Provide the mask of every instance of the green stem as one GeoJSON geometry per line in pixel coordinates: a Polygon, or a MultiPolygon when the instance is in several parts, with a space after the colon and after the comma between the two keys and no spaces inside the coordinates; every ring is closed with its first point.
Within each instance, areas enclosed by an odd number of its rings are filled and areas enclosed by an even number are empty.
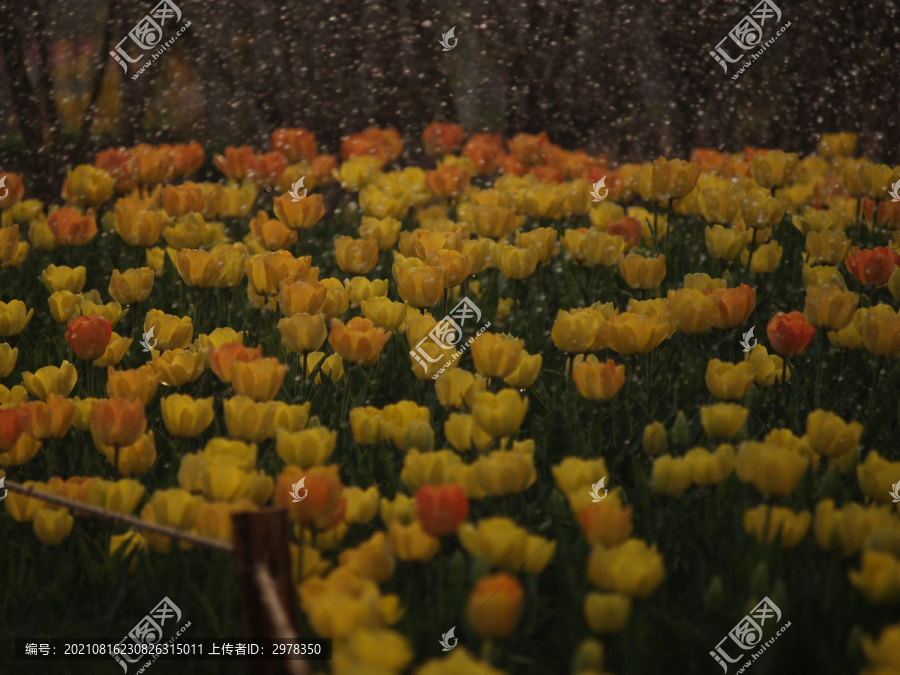
{"type": "Polygon", "coordinates": [[[750,271],[751,267],[753,254],[756,246],[756,228],[750,227],[751,234],[751,238],[750,247],[747,264],[745,270],[744,278],[749,278],[750,271]]]}

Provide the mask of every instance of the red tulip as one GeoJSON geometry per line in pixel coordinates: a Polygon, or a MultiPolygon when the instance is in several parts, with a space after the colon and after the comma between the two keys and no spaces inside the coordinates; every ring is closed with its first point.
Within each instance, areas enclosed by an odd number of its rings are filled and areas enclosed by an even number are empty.
{"type": "Polygon", "coordinates": [[[845,259],[845,264],[848,269],[861,284],[873,286],[878,286],[887,283],[895,266],[900,265],[900,256],[888,247],[882,246],[871,249],[863,249],[857,248],[851,256],[845,259]]]}
{"type": "Polygon", "coordinates": [[[459,485],[426,485],[419,488],[416,494],[416,505],[418,519],[424,531],[434,536],[445,536],[455,533],[468,514],[469,510],[469,503],[464,491],[459,485]]]}
{"type": "Polygon", "coordinates": [[[23,432],[24,431],[27,417],[25,412],[20,409],[0,409],[0,453],[9,451],[16,443],[23,432]]]}
{"type": "Polygon", "coordinates": [[[67,327],[66,338],[78,358],[91,361],[96,359],[104,354],[111,338],[112,328],[109,320],[101,316],[80,316],[68,322],[67,327]]]}
{"type": "Polygon", "coordinates": [[[767,334],[773,348],[779,353],[785,356],[792,356],[802,353],[810,343],[817,330],[807,322],[803,312],[796,311],[790,313],[778,312],[770,321],[767,327],[767,334]]]}

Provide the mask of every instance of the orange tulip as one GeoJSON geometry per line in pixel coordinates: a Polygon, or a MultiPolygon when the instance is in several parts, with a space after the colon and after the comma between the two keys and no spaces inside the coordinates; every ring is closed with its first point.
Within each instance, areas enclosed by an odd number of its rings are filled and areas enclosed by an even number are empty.
{"type": "Polygon", "coordinates": [[[546,153],[551,143],[545,131],[535,135],[520,133],[507,141],[507,145],[511,153],[524,165],[532,165],[544,163],[546,153]]]}
{"type": "Polygon", "coordinates": [[[608,222],[605,228],[605,232],[610,235],[616,235],[620,236],[626,241],[627,249],[633,248],[639,245],[642,239],[642,227],[640,222],[637,218],[631,217],[622,217],[624,218],[608,222]]]}
{"type": "Polygon", "coordinates": [[[437,169],[426,171],[426,186],[433,194],[442,199],[457,199],[467,189],[469,182],[469,173],[465,167],[456,165],[443,165],[437,169]]]}
{"type": "Polygon", "coordinates": [[[265,248],[271,251],[287,248],[297,242],[298,233],[285,226],[282,222],[276,219],[270,219],[265,211],[260,210],[255,218],[250,221],[250,230],[265,248]]]}
{"type": "Polygon", "coordinates": [[[329,343],[335,351],[342,359],[365,366],[369,366],[374,364],[392,333],[388,332],[377,326],[371,321],[362,317],[353,317],[346,324],[338,319],[332,319],[331,326],[331,331],[328,338],[329,343]]]}
{"type": "Polygon", "coordinates": [[[122,448],[133,444],[139,439],[146,429],[146,418],[143,405],[140,400],[129,401],[121,398],[112,398],[104,400],[100,399],[94,401],[91,411],[91,433],[96,445],[122,448]]]}
{"type": "Polygon", "coordinates": [[[207,351],[210,368],[223,383],[230,384],[232,380],[232,366],[234,361],[246,362],[263,358],[261,347],[250,348],[237,343],[226,343],[217,349],[213,347],[207,351]]]}
{"type": "Polygon", "coordinates": [[[67,325],[66,339],[79,359],[92,361],[103,355],[110,340],[112,332],[110,320],[98,315],[92,316],[81,316],[69,321],[67,325]]]}
{"type": "Polygon", "coordinates": [[[189,144],[176,144],[171,147],[171,156],[174,175],[182,177],[190,175],[199,169],[203,164],[205,160],[205,154],[202,145],[198,142],[193,142],[189,144]]]}
{"type": "Polygon", "coordinates": [[[341,236],[335,242],[335,259],[340,269],[344,272],[359,275],[365,275],[374,268],[378,261],[378,245],[375,240],[367,239],[357,239],[347,236],[341,236]]]}
{"type": "Polygon", "coordinates": [[[119,148],[112,148],[99,152],[96,156],[94,165],[105,170],[113,176],[117,181],[115,188],[117,192],[123,192],[131,189],[135,187],[135,183],[132,179],[130,168],[130,150],[121,147],[119,148]]]}
{"type": "Polygon", "coordinates": [[[313,161],[318,153],[318,147],[314,134],[305,128],[280,128],[273,131],[271,140],[272,151],[281,152],[291,163],[303,161],[309,162],[313,161]]]}
{"type": "Polygon", "coordinates": [[[17,409],[0,409],[0,454],[4,453],[13,448],[24,431],[27,420],[27,415],[23,410],[17,409]]]}
{"type": "Polygon", "coordinates": [[[417,517],[424,531],[434,536],[447,536],[455,533],[468,514],[469,510],[469,503],[464,490],[458,485],[422,485],[416,493],[416,503],[417,517]]]}
{"type": "Polygon", "coordinates": [[[524,608],[524,591],[520,581],[515,577],[505,573],[498,573],[479,580],[469,595],[466,610],[467,619],[476,634],[483,638],[504,638],[511,634],[519,622],[524,608]]]}
{"type": "Polygon", "coordinates": [[[213,159],[215,166],[230,179],[238,181],[247,177],[247,166],[254,154],[250,146],[245,145],[240,147],[227,146],[224,151],[224,155],[215,155],[213,159]]]}
{"type": "Polygon", "coordinates": [[[90,241],[98,232],[95,218],[89,210],[88,215],[82,215],[77,209],[70,207],[64,207],[53,210],[48,217],[47,224],[60,244],[68,246],[78,246],[83,245],[90,241]]]}
{"type": "Polygon", "coordinates": [[[297,313],[315,314],[320,312],[327,299],[328,288],[320,282],[316,281],[311,283],[302,281],[290,283],[284,279],[279,285],[278,301],[282,314],[289,317],[297,313]]]}
{"type": "Polygon", "coordinates": [[[312,228],[324,216],[325,210],[322,194],[309,195],[298,202],[294,202],[290,196],[285,194],[275,199],[273,207],[276,218],[289,228],[293,230],[312,228]]]}
{"type": "Polygon", "coordinates": [[[554,184],[563,182],[565,179],[565,174],[563,170],[557,167],[545,165],[535,165],[528,169],[528,173],[535,176],[540,183],[545,184],[554,184]]]}
{"type": "Polygon", "coordinates": [[[343,487],[339,479],[337,466],[311,468],[304,471],[295,465],[289,465],[277,478],[274,496],[275,507],[287,507],[289,519],[303,523],[311,523],[314,528],[320,531],[328,530],[338,525],[344,518],[346,507],[346,497],[342,495],[343,487]],[[291,496],[294,488],[302,479],[303,485],[296,488],[297,492],[306,496],[297,503],[291,496]]]}
{"type": "Polygon", "coordinates": [[[72,425],[75,413],[75,406],[65,398],[57,394],[51,394],[46,401],[35,401],[24,405],[24,411],[26,415],[26,432],[34,439],[40,441],[62,438],[69,430],[72,425]]]}
{"type": "Polygon", "coordinates": [[[773,316],[767,327],[767,334],[773,348],[779,353],[785,356],[792,356],[802,353],[810,343],[816,331],[806,320],[803,312],[796,311],[788,313],[780,312],[773,316]]]}
{"type": "Polygon", "coordinates": [[[478,174],[484,176],[493,173],[500,165],[505,155],[504,149],[500,135],[493,135],[482,133],[476,133],[471,136],[462,149],[461,155],[470,159],[473,163],[478,174]]]}
{"type": "Polygon", "coordinates": [[[847,268],[861,284],[875,286],[886,284],[896,266],[900,264],[900,256],[888,247],[883,246],[872,249],[863,249],[857,248],[850,257],[845,258],[845,264],[847,268]]]}
{"type": "Polygon", "coordinates": [[[354,134],[342,140],[341,149],[341,158],[346,161],[352,157],[363,156],[371,156],[377,159],[379,163],[379,168],[383,167],[389,160],[390,151],[383,139],[376,135],[354,134]]]}
{"type": "Polygon", "coordinates": [[[425,152],[430,156],[435,157],[456,153],[462,145],[465,137],[465,129],[460,125],[433,121],[423,130],[422,138],[425,152]]]}
{"type": "Polygon", "coordinates": [[[625,378],[625,365],[617,365],[613,359],[608,359],[605,363],[601,363],[592,355],[580,361],[574,365],[572,375],[579,393],[583,397],[592,401],[611,399],[623,386],[625,378]]]}
{"type": "Polygon", "coordinates": [[[717,313],[713,321],[713,326],[719,329],[731,329],[743,325],[756,307],[756,290],[742,283],[739,287],[730,289],[718,289],[712,292],[717,298],[717,313]]]}
{"type": "Polygon", "coordinates": [[[607,547],[614,547],[621,544],[630,537],[633,529],[632,520],[632,507],[623,509],[604,502],[597,503],[591,502],[577,512],[577,518],[589,544],[607,547]]]}
{"type": "Polygon", "coordinates": [[[17,174],[0,171],[0,180],[5,179],[4,185],[7,191],[0,200],[0,209],[7,209],[11,207],[21,200],[24,195],[25,189],[22,180],[23,174],[17,174]]]}
{"type": "Polygon", "coordinates": [[[145,184],[161,183],[174,177],[174,166],[171,153],[167,148],[157,147],[147,144],[139,144],[132,148],[129,159],[129,166],[131,175],[138,183],[145,184]]]}

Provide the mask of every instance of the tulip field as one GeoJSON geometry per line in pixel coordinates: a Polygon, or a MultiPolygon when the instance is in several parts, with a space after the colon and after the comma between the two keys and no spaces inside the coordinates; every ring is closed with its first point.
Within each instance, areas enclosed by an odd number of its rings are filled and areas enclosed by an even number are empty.
{"type": "MultiPolygon", "coordinates": [[[[284,508],[291,523],[290,550],[301,638],[332,638],[333,659],[306,663],[310,673],[397,675],[734,673],[900,674],[900,195],[900,169],[857,156],[855,133],[824,133],[810,156],[750,147],[732,153],[697,147],[688,160],[662,157],[624,165],[554,144],[545,133],[503,138],[435,121],[420,134],[427,165],[407,164],[398,132],[373,127],[345,138],[337,154],[324,154],[306,128],[275,129],[270,148],[227,146],[221,154],[198,143],[110,148],[70,171],[53,204],[29,197],[28,175],[2,171],[0,250],[0,464],[7,481],[209,539],[233,542],[232,512],[284,508]]],[[[12,658],[12,638],[62,638],[118,643],[149,609],[168,596],[191,622],[188,637],[240,641],[244,633],[234,558],[226,553],[9,491],[0,505],[0,673],[117,673],[115,660],[56,662],[45,671],[12,658]]],[[[239,661],[180,661],[155,666],[155,673],[248,673],[253,667],[239,661]]]]}

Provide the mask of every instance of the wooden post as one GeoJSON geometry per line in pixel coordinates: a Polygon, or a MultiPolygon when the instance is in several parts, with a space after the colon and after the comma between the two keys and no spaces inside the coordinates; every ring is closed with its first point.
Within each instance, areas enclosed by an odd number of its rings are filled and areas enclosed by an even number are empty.
{"type": "MultiPolygon", "coordinates": [[[[297,602],[292,576],[289,549],[289,527],[285,509],[267,508],[255,511],[237,512],[232,515],[234,528],[234,548],[237,561],[237,575],[243,610],[243,621],[247,638],[261,642],[274,638],[286,639],[299,636],[297,602]],[[284,612],[281,617],[288,617],[293,636],[283,635],[284,627],[267,607],[258,579],[258,567],[263,568],[271,578],[284,612]]],[[[253,675],[290,675],[295,672],[300,662],[287,660],[277,661],[253,661],[253,675]]]]}

